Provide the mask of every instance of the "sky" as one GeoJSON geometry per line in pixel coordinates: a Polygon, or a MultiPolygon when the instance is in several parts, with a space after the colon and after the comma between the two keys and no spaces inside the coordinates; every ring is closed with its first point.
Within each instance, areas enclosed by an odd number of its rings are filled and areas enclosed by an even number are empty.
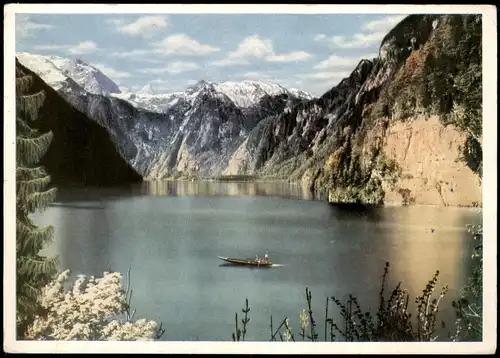
{"type": "Polygon", "coordinates": [[[15,18],[15,32],[16,52],[27,52],[44,55],[54,55],[74,59],[78,58],[98,68],[120,86],[135,91],[150,83],[157,93],[179,92],[202,79],[214,82],[256,80],[277,83],[288,88],[298,88],[316,96],[320,96],[350,74],[361,59],[370,59],[377,56],[381,40],[406,14],[184,14],[116,14],[17,14],[15,18]]]}

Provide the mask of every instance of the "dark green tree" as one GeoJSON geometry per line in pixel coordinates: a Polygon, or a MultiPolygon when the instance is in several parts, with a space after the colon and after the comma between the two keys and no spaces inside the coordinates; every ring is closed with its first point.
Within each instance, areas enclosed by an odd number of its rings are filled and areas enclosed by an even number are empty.
{"type": "Polygon", "coordinates": [[[37,301],[42,289],[54,276],[57,272],[59,261],[58,257],[50,258],[40,255],[40,251],[44,249],[53,239],[54,231],[52,226],[38,227],[29,216],[37,210],[43,210],[55,198],[56,188],[49,188],[50,179],[43,167],[37,165],[49,147],[53,136],[52,132],[40,133],[29,124],[39,119],[39,110],[43,103],[45,96],[44,92],[32,93],[33,78],[20,73],[16,73],[16,263],[17,333],[18,339],[22,339],[28,326],[36,314],[41,312],[37,301]]]}

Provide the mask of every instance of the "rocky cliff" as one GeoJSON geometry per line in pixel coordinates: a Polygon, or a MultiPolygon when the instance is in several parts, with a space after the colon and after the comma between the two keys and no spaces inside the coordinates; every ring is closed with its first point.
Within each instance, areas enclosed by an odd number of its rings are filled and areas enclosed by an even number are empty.
{"type": "Polygon", "coordinates": [[[301,103],[277,116],[262,121],[230,158],[226,174],[248,173],[264,177],[299,180],[317,191],[326,192],[331,202],[380,204],[385,203],[456,205],[481,205],[482,136],[481,91],[481,17],[474,15],[410,15],[387,34],[381,44],[378,57],[371,60],[362,60],[350,76],[319,98],[301,103]]]}
{"type": "Polygon", "coordinates": [[[16,78],[29,75],[33,78],[28,94],[44,91],[45,95],[45,100],[40,110],[40,118],[31,124],[34,128],[44,132],[52,131],[54,136],[51,144],[41,163],[47,170],[54,184],[64,186],[108,186],[143,180],[141,176],[134,170],[120,154],[106,129],[101,126],[74,108],[68,103],[53,89],[49,86],[36,74],[19,63],[16,58],[16,78]]]}

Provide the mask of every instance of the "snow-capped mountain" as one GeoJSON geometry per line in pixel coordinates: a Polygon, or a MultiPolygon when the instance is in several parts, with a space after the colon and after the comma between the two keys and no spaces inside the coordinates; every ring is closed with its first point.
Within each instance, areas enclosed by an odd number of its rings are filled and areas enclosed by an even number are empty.
{"type": "Polygon", "coordinates": [[[155,95],[155,91],[153,89],[151,84],[147,84],[138,91],[137,94],[148,95],[155,95]]]}
{"type": "Polygon", "coordinates": [[[283,94],[292,94],[297,97],[307,99],[313,98],[312,96],[304,92],[299,93],[296,91],[294,92],[274,83],[267,83],[260,81],[251,81],[248,80],[240,82],[231,82],[231,81],[215,84],[214,85],[215,89],[229,97],[237,106],[247,108],[256,104],[265,96],[275,96],[283,94]]]}
{"type": "Polygon", "coordinates": [[[276,115],[304,99],[311,98],[308,94],[295,92],[278,85],[255,81],[214,83],[202,80],[180,92],[167,94],[156,94],[151,84],[146,84],[141,90],[134,93],[119,87],[92,66],[81,61],[65,59],[54,56],[44,56],[23,53],[16,55],[21,63],[36,73],[74,107],[107,129],[113,138],[119,151],[142,176],[149,179],[155,179],[180,173],[206,176],[219,175],[224,171],[233,152],[243,142],[254,127],[265,118],[276,115]]]}
{"type": "Polygon", "coordinates": [[[150,111],[160,113],[164,113],[169,107],[175,103],[175,100],[182,96],[182,92],[177,93],[163,94],[152,94],[137,92],[131,92],[127,89],[122,89],[121,93],[116,93],[110,94],[111,96],[122,99],[128,102],[137,108],[141,108],[150,111]]]}
{"type": "Polygon", "coordinates": [[[63,59],[56,56],[47,56],[35,55],[28,53],[23,52],[15,54],[21,64],[34,72],[38,75],[51,87],[57,90],[61,88],[63,83],[69,77],[63,74],[59,66],[63,66],[66,63],[63,59]]]}
{"type": "Polygon", "coordinates": [[[69,77],[89,93],[98,94],[108,94],[121,92],[118,85],[105,75],[101,71],[95,67],[86,63],[79,59],[69,59],[56,56],[45,56],[23,52],[15,54],[20,63],[36,72],[42,79],[52,87],[56,89],[60,88],[63,82],[69,77]]]}
{"type": "Polygon", "coordinates": [[[110,95],[126,100],[137,108],[141,108],[156,112],[163,113],[181,97],[188,101],[196,96],[199,90],[204,86],[209,86],[215,91],[228,97],[237,106],[241,108],[248,108],[254,106],[265,96],[276,96],[284,94],[289,94],[302,99],[312,99],[311,95],[303,91],[295,89],[288,89],[278,84],[257,81],[227,82],[217,83],[201,80],[193,86],[188,87],[184,92],[162,93],[156,93],[151,84],[147,84],[137,92],[121,89],[114,82],[95,67],[78,59],[69,59],[56,56],[45,56],[23,52],[16,55],[22,64],[32,69],[54,88],[59,89],[62,83],[69,77],[89,93],[97,94],[110,95]]]}

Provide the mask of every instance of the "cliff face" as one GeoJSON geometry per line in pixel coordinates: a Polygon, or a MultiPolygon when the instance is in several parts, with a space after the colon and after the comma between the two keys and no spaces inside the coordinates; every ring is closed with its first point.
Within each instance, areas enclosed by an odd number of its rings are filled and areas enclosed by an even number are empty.
{"type": "Polygon", "coordinates": [[[74,108],[32,71],[21,65],[16,58],[16,78],[28,75],[32,76],[33,80],[30,93],[34,93],[43,90],[45,94],[45,100],[40,110],[40,118],[31,124],[34,128],[44,132],[52,131],[54,135],[53,140],[41,163],[47,170],[54,184],[60,186],[108,186],[143,180],[141,176],[133,169],[121,155],[107,131],[102,127],[74,108]]]}
{"type": "Polygon", "coordinates": [[[456,160],[460,155],[460,146],[466,141],[466,135],[452,125],[446,127],[441,124],[438,116],[425,116],[421,118],[412,118],[407,122],[398,122],[388,128],[385,135],[383,146],[383,150],[389,158],[394,159],[401,169],[401,175],[394,187],[385,186],[385,203],[406,204],[414,203],[418,204],[452,206],[464,205],[473,206],[482,202],[482,194],[480,178],[467,167],[466,163],[456,160]]]}
{"type": "Polygon", "coordinates": [[[300,180],[314,190],[327,193],[330,202],[349,203],[410,203],[448,205],[481,205],[482,136],[481,89],[481,17],[473,15],[411,15],[398,24],[382,41],[378,57],[370,61],[362,60],[350,76],[320,98],[302,103],[276,117],[266,119],[259,124],[230,159],[227,172],[238,174],[246,172],[266,177],[300,180]]]}

